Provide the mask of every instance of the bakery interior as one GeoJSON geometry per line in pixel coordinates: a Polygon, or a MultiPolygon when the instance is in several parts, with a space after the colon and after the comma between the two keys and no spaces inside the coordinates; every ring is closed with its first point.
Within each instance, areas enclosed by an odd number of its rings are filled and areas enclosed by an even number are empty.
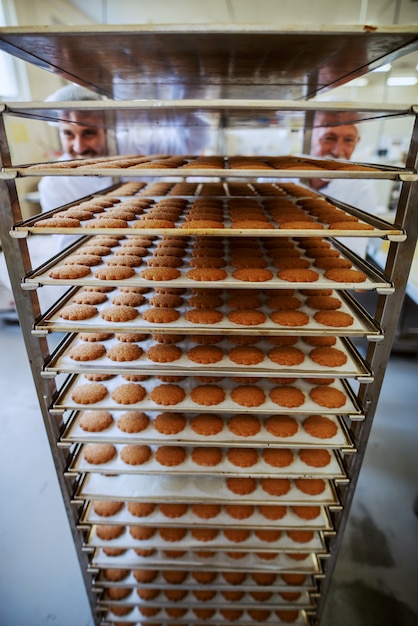
{"type": "MultiPolygon", "coordinates": [[[[415,590],[418,571],[418,433],[416,412],[418,367],[418,250],[413,260],[405,296],[350,512],[319,626],[414,626],[418,624],[418,598],[415,590]]],[[[94,626],[93,619],[40,411],[20,325],[7,287],[0,285],[0,390],[3,400],[0,420],[3,437],[0,471],[1,478],[0,549],[1,559],[0,626],[94,626]]],[[[365,24],[413,27],[418,25],[418,2],[414,0],[343,0],[339,2],[294,0],[213,0],[209,3],[198,0],[156,0],[149,2],[130,0],[36,0],[0,0],[0,26],[69,26],[133,24],[220,24],[245,25],[272,24],[277,27],[286,24],[308,23],[313,27],[365,24]]],[[[315,97],[322,102],[355,102],[418,104],[418,49],[383,67],[315,97]]],[[[222,138],[225,154],[265,155],[298,154],[303,150],[303,124],[297,115],[274,127],[225,130],[222,138]]],[[[404,165],[412,128],[411,118],[363,121],[355,160],[397,166],[404,165]]],[[[43,122],[13,117],[6,124],[14,161],[24,163],[52,160],[58,154],[59,142],[56,128],[43,122]]],[[[7,58],[5,67],[14,79],[0,96],[2,101],[41,101],[67,81],[30,64],[7,58]]],[[[37,179],[29,178],[16,181],[24,219],[40,213],[37,179]]],[[[399,195],[399,185],[391,180],[378,181],[379,217],[391,221],[399,195]]],[[[385,241],[376,238],[369,243],[367,260],[382,266],[387,248],[385,241]]],[[[367,311],[375,306],[374,293],[359,293],[360,300],[367,311]]],[[[214,155],[218,146],[216,137],[210,149],[214,155]]],[[[62,337],[51,337],[52,346],[62,337]]],[[[366,350],[360,341],[358,351],[366,350]]]]}

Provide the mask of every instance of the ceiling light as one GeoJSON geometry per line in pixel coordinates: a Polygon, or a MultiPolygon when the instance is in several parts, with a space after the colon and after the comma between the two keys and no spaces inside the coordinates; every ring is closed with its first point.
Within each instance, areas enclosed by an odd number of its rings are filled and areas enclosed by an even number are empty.
{"type": "Polygon", "coordinates": [[[418,81],[416,76],[392,76],[387,79],[386,84],[389,86],[412,86],[416,85],[418,81]]]}
{"type": "Polygon", "coordinates": [[[384,65],[383,65],[373,70],[373,72],[389,72],[391,68],[391,64],[389,63],[384,65]]]}

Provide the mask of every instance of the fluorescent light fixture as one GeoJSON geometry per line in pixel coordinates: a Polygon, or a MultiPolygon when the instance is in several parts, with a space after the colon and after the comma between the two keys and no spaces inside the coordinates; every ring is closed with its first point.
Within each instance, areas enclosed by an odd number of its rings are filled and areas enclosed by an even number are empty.
{"type": "Polygon", "coordinates": [[[418,80],[416,76],[392,76],[387,79],[386,84],[389,86],[413,86],[417,84],[418,80]]]}
{"type": "Polygon", "coordinates": [[[372,71],[375,72],[389,72],[391,68],[391,64],[389,63],[384,65],[383,65],[379,67],[372,71]]]}

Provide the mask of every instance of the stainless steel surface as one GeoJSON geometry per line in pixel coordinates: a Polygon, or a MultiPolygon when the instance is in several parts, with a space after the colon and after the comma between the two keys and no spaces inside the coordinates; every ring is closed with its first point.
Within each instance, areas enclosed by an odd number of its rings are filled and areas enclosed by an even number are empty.
{"type": "Polygon", "coordinates": [[[279,29],[266,25],[205,25],[183,26],[99,26],[59,27],[2,28],[0,32],[0,49],[71,80],[92,88],[114,99],[234,98],[247,97],[250,92],[253,98],[308,98],[318,92],[335,87],[418,48],[418,30],[413,27],[322,26],[319,31],[317,27],[286,25],[279,29]],[[313,91],[307,88],[313,82],[316,86],[313,91]]]}

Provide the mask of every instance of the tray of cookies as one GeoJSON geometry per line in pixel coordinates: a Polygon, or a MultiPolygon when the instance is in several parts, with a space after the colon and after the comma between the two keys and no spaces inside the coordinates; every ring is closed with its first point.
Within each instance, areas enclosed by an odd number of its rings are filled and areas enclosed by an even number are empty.
{"type": "Polygon", "coordinates": [[[109,286],[109,281],[113,286],[152,288],[158,287],[175,288],[212,288],[237,289],[262,287],[266,289],[281,289],[285,288],[348,289],[376,290],[380,293],[393,293],[393,285],[381,272],[339,244],[313,237],[302,237],[297,241],[291,238],[280,239],[268,237],[257,236],[236,238],[198,236],[191,238],[185,236],[131,237],[125,240],[113,237],[114,247],[103,246],[103,242],[109,242],[109,237],[96,237],[62,252],[31,272],[23,279],[22,288],[33,289],[42,285],[81,286],[109,286]]]}
{"type": "Polygon", "coordinates": [[[197,476],[165,474],[143,475],[123,474],[110,476],[97,473],[88,473],[82,477],[75,489],[74,501],[87,500],[154,502],[177,502],[231,504],[231,500],[235,503],[255,505],[276,504],[291,506],[307,505],[340,506],[334,483],[327,478],[272,478],[197,476]]]}
{"type": "Polygon", "coordinates": [[[235,522],[242,528],[258,529],[260,528],[285,530],[294,528],[312,530],[332,530],[333,526],[326,508],[319,505],[311,506],[296,506],[290,507],[265,504],[260,506],[235,504],[223,505],[217,504],[185,503],[121,502],[91,501],[85,506],[79,520],[79,524],[99,524],[133,526],[137,525],[157,527],[169,524],[174,527],[178,526],[189,527],[228,527],[235,522]]]}
{"type": "Polygon", "coordinates": [[[123,410],[127,408],[144,411],[153,411],[158,410],[195,412],[204,408],[205,412],[227,413],[246,412],[250,413],[269,414],[284,410],[288,413],[305,414],[314,414],[320,412],[324,414],[332,414],[361,415],[362,411],[351,388],[345,379],[292,379],[261,380],[249,378],[190,377],[171,377],[158,377],[139,377],[140,383],[136,376],[116,376],[101,382],[91,382],[81,375],[69,375],[59,392],[51,408],[52,413],[60,413],[66,410],[81,410],[87,407],[104,410],[123,410]]]}
{"type": "Polygon", "coordinates": [[[319,290],[298,290],[289,289],[265,291],[255,288],[251,290],[195,289],[187,291],[158,288],[149,291],[141,288],[116,288],[108,287],[80,287],[71,289],[35,323],[33,334],[40,335],[55,332],[76,332],[83,333],[80,339],[93,342],[108,338],[105,333],[115,333],[119,341],[133,342],[146,339],[137,335],[153,335],[156,341],[170,343],[169,337],[159,335],[173,335],[181,341],[184,335],[196,336],[199,343],[209,342],[205,335],[227,335],[231,340],[240,341],[236,336],[250,335],[267,336],[320,336],[315,347],[327,346],[324,336],[366,336],[374,342],[383,339],[383,331],[362,306],[347,291],[319,290]],[[164,302],[175,306],[161,306],[164,302]]]}
{"type": "MultiPolygon", "coordinates": [[[[250,581],[250,577],[255,581],[264,582],[266,577],[256,576],[250,576],[254,572],[275,572],[278,582],[292,585],[301,585],[310,583],[309,575],[315,575],[321,572],[317,553],[306,553],[304,559],[297,558],[296,553],[276,552],[216,551],[203,549],[195,551],[187,550],[177,550],[173,544],[169,550],[154,550],[107,548],[94,548],[91,559],[91,567],[103,569],[113,567],[128,569],[147,569],[152,570],[156,568],[175,571],[182,570],[186,567],[192,571],[202,569],[209,571],[218,570],[223,577],[223,572],[240,571],[246,573],[246,579],[240,575],[240,579],[250,581]]],[[[228,576],[230,584],[235,577],[228,576]]]]}
{"type": "Polygon", "coordinates": [[[162,551],[170,549],[195,551],[201,549],[236,552],[283,552],[287,553],[303,551],[307,552],[322,553],[326,551],[324,542],[320,531],[308,530],[294,530],[282,531],[274,529],[245,529],[238,526],[231,526],[227,528],[209,528],[197,527],[189,528],[168,526],[155,528],[148,526],[120,526],[94,525],[88,533],[84,545],[88,547],[106,547],[128,549],[157,549],[162,551]]]}
{"type": "Polygon", "coordinates": [[[333,415],[291,415],[279,414],[267,415],[260,419],[258,415],[244,413],[232,414],[215,414],[199,413],[124,411],[123,413],[97,410],[72,412],[66,423],[65,429],[60,438],[60,445],[70,446],[75,443],[87,443],[142,444],[167,445],[222,446],[237,447],[251,445],[252,449],[267,446],[271,448],[335,448],[343,450],[353,450],[353,443],[343,418],[333,415]]]}
{"type": "Polygon", "coordinates": [[[291,602],[276,592],[263,592],[255,589],[249,592],[243,591],[234,594],[229,591],[213,589],[188,589],[183,587],[181,580],[187,576],[187,572],[167,572],[169,578],[180,581],[177,585],[168,585],[163,583],[160,587],[120,587],[104,589],[99,601],[100,608],[107,607],[117,600],[119,606],[147,606],[151,602],[153,607],[162,608],[173,607],[174,600],[176,608],[192,610],[202,608],[202,602],[210,602],[210,609],[240,608],[246,610],[254,608],[256,601],[262,601],[264,609],[283,608],[287,609],[296,608],[309,608],[313,605],[307,592],[300,592],[298,598],[291,602]]]}
{"type": "Polygon", "coordinates": [[[211,336],[206,336],[202,345],[202,338],[186,336],[179,340],[168,343],[170,336],[164,335],[162,343],[147,334],[138,337],[139,341],[125,342],[111,336],[98,342],[86,342],[82,336],[74,334],[65,338],[45,364],[43,368],[43,374],[74,373],[125,375],[137,374],[152,375],[201,375],[284,377],[353,377],[363,382],[373,381],[372,372],[349,340],[333,337],[313,339],[309,337],[300,339],[296,336],[280,337],[264,337],[256,335],[250,338],[239,338],[238,343],[231,337],[214,336],[214,343],[209,343],[211,336]]]}
{"type": "MultiPolygon", "coordinates": [[[[128,587],[132,589],[139,587],[152,589],[175,584],[181,584],[182,588],[191,590],[209,587],[220,592],[237,590],[237,584],[240,592],[263,591],[270,591],[283,594],[282,599],[287,600],[287,593],[293,593],[291,602],[297,602],[300,598],[296,597],[297,593],[305,594],[316,589],[311,576],[304,576],[303,582],[297,585],[290,584],[286,575],[268,573],[259,575],[255,572],[236,576],[231,572],[211,571],[191,570],[175,570],[169,569],[165,570],[157,567],[153,569],[136,569],[110,568],[100,569],[95,579],[95,586],[104,589],[109,588],[128,587]]],[[[289,579],[292,581],[292,574],[289,579]]]]}
{"type": "Polygon", "coordinates": [[[169,471],[172,475],[180,475],[247,476],[250,471],[252,477],[267,477],[271,476],[293,478],[327,477],[337,480],[346,479],[346,474],[336,451],[323,448],[309,449],[279,448],[227,447],[210,446],[189,447],[182,445],[161,446],[132,444],[123,446],[110,443],[83,444],[75,451],[67,469],[67,474],[80,473],[142,474],[149,475],[165,473],[169,471]]]}

